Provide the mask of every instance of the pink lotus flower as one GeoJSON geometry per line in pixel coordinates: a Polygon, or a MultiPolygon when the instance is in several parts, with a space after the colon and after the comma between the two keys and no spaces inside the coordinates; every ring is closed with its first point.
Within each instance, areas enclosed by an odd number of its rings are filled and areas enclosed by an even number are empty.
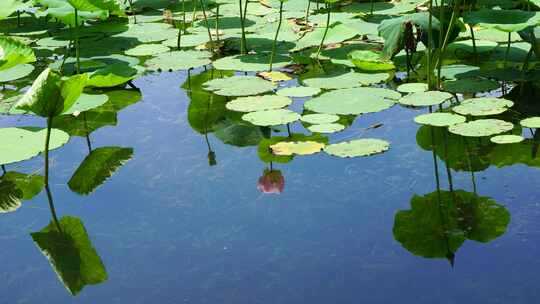
{"type": "Polygon", "coordinates": [[[264,193],[269,194],[279,194],[283,192],[284,188],[285,181],[283,176],[279,170],[273,170],[265,169],[263,175],[259,179],[257,185],[258,190],[264,193]]]}

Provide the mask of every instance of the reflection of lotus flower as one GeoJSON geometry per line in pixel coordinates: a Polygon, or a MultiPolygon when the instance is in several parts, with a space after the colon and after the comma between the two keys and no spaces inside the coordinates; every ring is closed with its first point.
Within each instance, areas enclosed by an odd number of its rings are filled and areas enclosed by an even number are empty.
{"type": "Polygon", "coordinates": [[[273,170],[265,169],[263,175],[259,178],[258,182],[257,187],[260,191],[264,193],[279,194],[284,191],[284,187],[285,181],[283,176],[279,170],[273,170]]]}

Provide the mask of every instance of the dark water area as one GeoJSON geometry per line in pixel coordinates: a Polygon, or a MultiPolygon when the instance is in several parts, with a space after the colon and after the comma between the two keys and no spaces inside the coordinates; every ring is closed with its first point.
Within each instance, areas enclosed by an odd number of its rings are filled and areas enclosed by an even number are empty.
{"type": "MultiPolygon", "coordinates": [[[[74,136],[67,145],[51,152],[51,189],[59,216],[72,216],[80,218],[107,271],[108,280],[98,285],[88,285],[75,297],[71,296],[29,235],[48,225],[52,220],[44,191],[15,212],[2,214],[0,221],[0,242],[4,250],[0,256],[1,303],[315,303],[534,303],[540,294],[537,286],[540,257],[540,171],[531,160],[498,167],[493,163],[474,173],[452,170],[452,187],[492,199],[509,212],[509,223],[499,236],[484,242],[467,239],[454,251],[453,265],[445,258],[427,258],[410,253],[395,237],[395,220],[399,210],[410,210],[411,198],[437,192],[437,174],[441,190],[449,190],[446,164],[438,157],[436,171],[432,152],[421,148],[417,143],[418,125],[413,122],[414,117],[427,111],[396,106],[384,112],[358,117],[346,131],[330,135],[330,143],[364,137],[384,138],[392,144],[388,152],[368,157],[342,159],[322,153],[297,157],[285,164],[273,163],[273,169],[281,171],[285,184],[282,194],[264,194],[257,189],[257,182],[269,165],[260,160],[255,147],[237,147],[223,143],[212,134],[207,137],[216,156],[217,166],[208,166],[208,145],[204,136],[193,130],[188,122],[189,97],[180,87],[188,75],[184,72],[142,77],[134,82],[144,94],[141,101],[119,112],[117,126],[104,127],[91,134],[92,147],[111,146],[133,147],[134,157],[91,195],[81,196],[70,191],[66,183],[87,154],[86,138],[74,136]]],[[[7,167],[28,173],[42,170],[42,156],[7,167]]],[[[5,117],[0,117],[0,127],[44,124],[43,120],[5,117]]],[[[303,99],[297,99],[291,109],[301,109],[303,99]]],[[[529,142],[521,144],[529,160],[529,142]]],[[[296,122],[291,131],[302,132],[303,128],[296,122]]]]}

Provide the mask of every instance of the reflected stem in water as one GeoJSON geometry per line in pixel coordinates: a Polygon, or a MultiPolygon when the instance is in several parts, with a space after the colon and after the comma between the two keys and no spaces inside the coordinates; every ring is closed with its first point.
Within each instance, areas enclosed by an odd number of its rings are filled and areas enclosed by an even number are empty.
{"type": "Polygon", "coordinates": [[[470,156],[470,151],[467,139],[464,136],[463,138],[466,149],[466,155],[469,168],[469,170],[471,173],[471,178],[473,189],[473,193],[476,194],[477,194],[477,190],[474,172],[473,170],[471,161],[470,156]]]}
{"type": "Polygon", "coordinates": [[[53,120],[53,116],[47,117],[47,128],[44,153],[45,163],[44,162],[45,172],[44,183],[48,200],[49,205],[52,217],[59,232],[62,232],[56,213],[53,201],[52,194],[50,190],[49,183],[49,148],[52,126],[53,120]]]}
{"type": "Polygon", "coordinates": [[[288,122],[287,125],[288,137],[291,138],[292,137],[291,128],[290,130],[290,125],[288,122]]]}

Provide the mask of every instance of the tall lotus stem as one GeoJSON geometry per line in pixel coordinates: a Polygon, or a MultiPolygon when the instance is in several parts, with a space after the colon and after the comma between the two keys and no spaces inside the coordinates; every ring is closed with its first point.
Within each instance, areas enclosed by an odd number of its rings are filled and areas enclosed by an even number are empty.
{"type": "Polygon", "coordinates": [[[212,37],[209,24],[208,21],[204,4],[203,0],[199,0],[203,14],[204,19],[206,28],[207,28],[207,32],[209,37],[209,41],[211,46],[212,51],[214,51],[214,46],[212,37]]]}
{"type": "Polygon", "coordinates": [[[370,7],[370,15],[373,15],[374,7],[374,0],[369,1],[371,2],[370,7]]]}
{"type": "Polygon", "coordinates": [[[428,89],[431,90],[432,88],[431,73],[432,75],[431,62],[431,55],[433,44],[432,37],[433,39],[432,27],[432,23],[433,15],[432,10],[433,4],[433,0],[429,1],[428,11],[429,15],[428,24],[428,36],[427,57],[427,61],[426,59],[427,67],[426,76],[428,85],[428,89]]]}
{"type": "Polygon", "coordinates": [[[474,30],[472,25],[469,25],[471,37],[472,38],[473,50],[474,58],[476,62],[478,58],[478,56],[476,42],[475,36],[474,34],[474,30]]]}
{"type": "Polygon", "coordinates": [[[508,58],[510,50],[511,42],[511,32],[509,32],[508,35],[507,47],[506,49],[504,63],[503,67],[506,68],[508,58]]]}
{"type": "Polygon", "coordinates": [[[280,1],[279,20],[278,26],[276,31],[272,46],[272,50],[270,55],[269,70],[270,71],[272,71],[272,67],[274,56],[276,51],[276,47],[278,35],[281,27],[282,22],[282,18],[283,6],[284,1],[280,1]]]}
{"type": "Polygon", "coordinates": [[[53,203],[52,194],[49,185],[49,151],[50,139],[52,128],[53,117],[52,116],[47,119],[47,130],[45,142],[45,147],[44,151],[45,161],[44,166],[45,174],[44,183],[48,200],[49,205],[52,217],[59,232],[62,232],[56,213],[55,208],[53,203]]]}
{"type": "Polygon", "coordinates": [[[326,38],[328,31],[330,23],[330,15],[331,13],[330,6],[327,2],[326,7],[327,11],[327,15],[326,26],[325,31],[321,40],[321,42],[317,51],[316,58],[317,61],[319,58],[320,53],[324,45],[324,42],[326,38]]]}
{"type": "Polygon", "coordinates": [[[79,28],[78,15],[78,11],[79,10],[75,9],[75,22],[76,30],[75,39],[76,59],[76,73],[79,74],[80,74],[80,54],[79,35],[79,28]]]}
{"type": "Polygon", "coordinates": [[[137,24],[136,14],[133,8],[133,0],[129,0],[130,10],[130,11],[133,16],[134,20],[134,24],[137,24]]]}
{"type": "Polygon", "coordinates": [[[3,175],[7,174],[6,173],[6,170],[5,165],[1,165],[1,167],[3,175]]]}
{"type": "Polygon", "coordinates": [[[441,84],[441,76],[440,78],[442,63],[443,59],[449,39],[450,34],[453,28],[457,16],[456,16],[459,9],[460,2],[461,1],[457,0],[454,5],[448,28],[446,32],[444,40],[442,45],[440,48],[440,53],[435,64],[436,69],[437,68],[438,72],[437,73],[438,75],[437,84],[439,88],[441,84]]]}
{"type": "Polygon", "coordinates": [[[215,25],[215,32],[217,43],[218,45],[220,41],[219,34],[219,10],[220,4],[218,3],[216,8],[215,25]]]}
{"type": "MultiPolygon", "coordinates": [[[[239,0],[239,10],[241,29],[241,33],[240,48],[241,54],[246,54],[247,50],[245,32],[245,28],[243,11],[242,0],[239,0]]],[[[248,0],[244,0],[246,1],[248,0]]]]}
{"type": "Polygon", "coordinates": [[[310,9],[311,0],[308,0],[306,11],[305,22],[306,26],[307,25],[309,21],[309,17],[310,9]]]}

